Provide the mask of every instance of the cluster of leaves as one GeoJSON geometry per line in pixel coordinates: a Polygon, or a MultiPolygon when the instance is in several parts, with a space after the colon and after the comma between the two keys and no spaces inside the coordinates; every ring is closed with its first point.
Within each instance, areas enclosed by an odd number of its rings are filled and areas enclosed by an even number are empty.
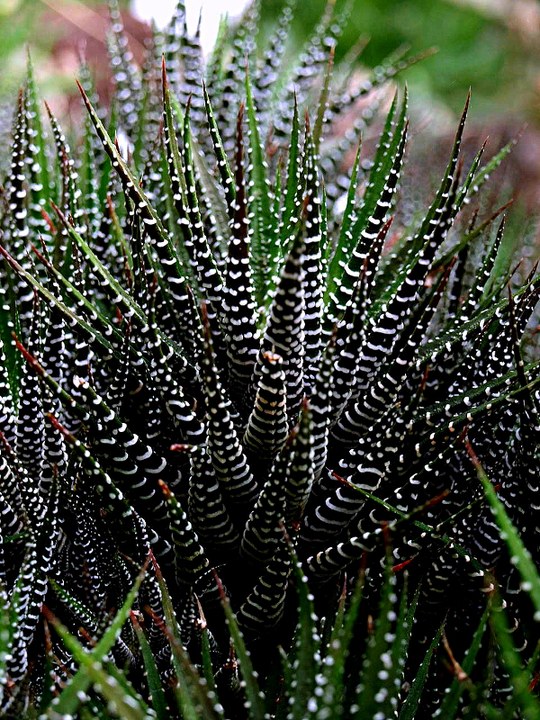
{"type": "Polygon", "coordinates": [[[116,5],[111,3],[110,53],[117,91],[109,116],[99,114],[87,68],[81,68],[81,92],[89,114],[75,153],[49,109],[51,144],[42,123],[31,67],[17,106],[2,218],[0,434],[0,680],[2,711],[7,717],[250,718],[462,717],[540,717],[534,686],[540,581],[525,546],[538,548],[538,358],[521,352],[540,289],[534,273],[511,295],[506,290],[511,273],[496,262],[505,222],[491,231],[498,214],[463,213],[509,149],[482,166],[482,148],[465,173],[460,158],[466,106],[442,180],[429,208],[408,226],[391,225],[408,134],[406,92],[393,98],[371,163],[358,150],[353,164],[345,162],[388,91],[386,82],[415,58],[392,57],[360,85],[348,60],[333,70],[333,50],[347,18],[344,8],[326,13],[295,65],[283,60],[293,4],[287,5],[269,48],[256,54],[257,4],[252,5],[238,26],[223,25],[213,57],[204,66],[197,37],[188,36],[182,1],[166,33],[155,36],[142,72],[133,63],[116,5]],[[347,116],[354,119],[345,135],[335,131],[347,116]]]}

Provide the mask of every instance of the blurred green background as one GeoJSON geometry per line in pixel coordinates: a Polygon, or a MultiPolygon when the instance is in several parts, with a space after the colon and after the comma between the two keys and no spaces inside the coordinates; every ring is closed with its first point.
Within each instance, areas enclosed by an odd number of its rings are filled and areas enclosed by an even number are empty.
{"type": "MultiPolygon", "coordinates": [[[[432,46],[439,52],[407,71],[406,78],[412,89],[411,97],[422,102],[431,99],[455,112],[460,110],[469,87],[473,88],[473,112],[476,116],[518,114],[533,122],[540,122],[540,3],[535,0],[356,0],[339,52],[343,53],[362,35],[370,40],[361,58],[369,66],[375,65],[399,46],[406,43],[414,54],[432,46]]],[[[325,0],[312,0],[298,5],[295,29],[299,39],[313,27],[325,4],[325,0]]],[[[263,3],[263,14],[267,18],[278,12],[284,0],[269,0],[263,3]]]]}
{"type": "MultiPolygon", "coordinates": [[[[540,126],[540,2],[536,0],[355,0],[354,8],[338,53],[343,53],[361,36],[371,39],[361,57],[364,63],[372,67],[400,45],[407,44],[413,53],[436,46],[437,54],[408,70],[405,76],[411,88],[411,98],[420,103],[431,102],[454,113],[461,107],[468,88],[472,86],[474,95],[473,112],[475,117],[518,116],[540,126]]],[[[30,44],[41,77],[47,88],[64,87],[71,70],[66,54],[58,51],[58,44],[84,42],[85,31],[90,45],[103,30],[95,18],[103,15],[103,3],[74,0],[0,0],[0,61],[2,68],[0,79],[0,94],[4,95],[20,82],[24,64],[25,45],[30,44]]],[[[296,37],[300,43],[315,25],[328,0],[299,0],[294,25],[296,37]]],[[[281,10],[285,0],[262,0],[262,15],[266,23],[281,10]]],[[[123,7],[129,7],[129,0],[124,0],[123,7]]]]}
{"type": "MultiPolygon", "coordinates": [[[[343,54],[362,37],[370,40],[361,55],[363,65],[375,66],[399,46],[408,45],[412,54],[431,48],[438,49],[435,54],[410,68],[401,76],[409,84],[413,133],[422,137],[423,162],[429,162],[430,154],[436,155],[437,147],[448,143],[470,87],[473,94],[469,126],[476,147],[489,134],[492,149],[518,134],[526,122],[528,129],[509,162],[515,169],[513,186],[527,191],[529,208],[540,201],[540,0],[352,0],[354,7],[337,54],[343,54]]],[[[31,49],[41,94],[48,99],[57,114],[70,111],[69,103],[78,102],[73,79],[77,72],[80,47],[86,47],[86,54],[98,79],[98,88],[105,101],[110,87],[105,35],[107,24],[107,3],[78,0],[0,0],[0,114],[7,116],[23,78],[27,44],[31,49]]],[[[298,0],[293,28],[295,40],[300,45],[314,28],[328,0],[298,0]]],[[[130,15],[130,0],[120,0],[125,12],[124,20],[135,55],[141,60],[144,41],[149,33],[148,26],[130,15]]],[[[268,34],[271,22],[283,8],[285,0],[261,0],[262,32],[268,34]]],[[[349,0],[335,0],[337,11],[349,0]]],[[[213,12],[217,0],[205,0],[213,12]]]]}
{"type": "MultiPolygon", "coordinates": [[[[497,187],[501,188],[503,176],[509,187],[506,194],[524,201],[527,214],[536,214],[540,199],[540,0],[353,0],[353,10],[337,52],[338,57],[346,52],[361,36],[369,40],[359,60],[372,68],[401,45],[408,46],[412,55],[434,47],[435,53],[407,70],[399,77],[409,85],[414,155],[423,169],[419,176],[438,172],[434,167],[441,167],[469,88],[473,91],[466,136],[475,151],[489,135],[488,156],[510,140],[522,137],[499,173],[497,187]]],[[[299,43],[312,31],[328,0],[299,0],[293,28],[299,43]]],[[[286,0],[262,0],[263,16],[269,29],[271,18],[279,13],[286,0]]],[[[335,0],[337,11],[349,0],[335,0]]]]}

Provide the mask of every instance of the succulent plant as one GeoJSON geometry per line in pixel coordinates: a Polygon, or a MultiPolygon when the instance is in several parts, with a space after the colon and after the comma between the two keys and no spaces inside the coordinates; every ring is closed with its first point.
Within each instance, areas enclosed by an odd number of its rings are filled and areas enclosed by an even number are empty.
{"type": "Polygon", "coordinates": [[[350,58],[333,67],[333,51],[347,17],[347,6],[330,7],[309,43],[292,63],[286,40],[294,3],[287,4],[269,47],[257,53],[257,3],[236,26],[223,23],[214,54],[204,63],[197,38],[187,34],[183,1],[168,29],[155,37],[142,72],[134,66],[115,3],[111,3],[110,53],[117,93],[109,115],[98,110],[89,72],[82,66],[79,86],[88,115],[73,151],[50,109],[50,133],[43,126],[31,66],[15,112],[11,168],[4,186],[1,253],[0,518],[0,682],[5,717],[309,718],[538,717],[540,706],[534,692],[540,606],[537,560],[539,360],[529,325],[540,293],[535,270],[517,287],[498,256],[505,232],[500,210],[485,210],[476,197],[510,147],[483,164],[483,147],[464,170],[461,149],[468,99],[442,179],[431,203],[406,224],[395,213],[408,136],[407,91],[395,92],[370,162],[359,148],[352,164],[347,159],[388,98],[390,79],[416,59],[397,54],[359,83],[350,58]],[[338,132],[338,120],[353,116],[347,133],[338,132]]]}

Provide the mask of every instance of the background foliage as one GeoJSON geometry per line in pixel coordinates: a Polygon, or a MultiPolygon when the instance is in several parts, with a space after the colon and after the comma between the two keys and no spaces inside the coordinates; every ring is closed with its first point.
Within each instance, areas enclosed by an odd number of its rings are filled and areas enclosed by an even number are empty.
{"type": "MultiPolygon", "coordinates": [[[[413,105],[428,98],[450,108],[455,113],[459,112],[464,94],[470,86],[474,88],[475,98],[472,116],[519,114],[538,123],[540,110],[538,100],[540,11],[536,0],[496,0],[489,2],[467,0],[355,0],[354,9],[338,51],[343,54],[360,36],[370,40],[362,59],[367,65],[373,66],[402,44],[409,44],[414,53],[433,46],[439,49],[438,54],[408,72],[407,77],[413,88],[413,105]]],[[[56,9],[68,14],[81,4],[97,9],[100,4],[89,0],[0,0],[0,32],[3,39],[0,60],[9,70],[8,77],[22,79],[24,72],[24,44],[31,43],[35,59],[44,58],[62,33],[60,28],[43,30],[42,18],[56,9]]],[[[308,3],[299,3],[293,27],[297,40],[305,39],[314,26],[325,4],[325,0],[313,0],[308,3]]],[[[262,15],[267,30],[282,8],[285,0],[262,0],[262,15]]],[[[4,73],[0,83],[0,94],[4,94],[7,77],[4,73]]],[[[67,69],[56,68],[64,75],[67,69]]],[[[128,8],[129,0],[120,4],[128,8]]],[[[54,72],[51,66],[46,73],[54,72]]]]}
{"type": "MultiPolygon", "coordinates": [[[[439,53],[407,72],[407,80],[411,83],[413,103],[424,103],[429,98],[459,113],[463,97],[469,87],[474,88],[475,104],[472,116],[500,116],[511,112],[525,114],[536,122],[539,118],[538,95],[539,69],[538,41],[540,28],[540,9],[537,2],[503,1],[486,2],[438,0],[355,0],[353,13],[344,33],[339,52],[343,54],[362,36],[370,41],[361,57],[371,67],[402,44],[410,45],[413,53],[434,46],[439,53]]],[[[310,31],[326,0],[314,0],[309,3],[300,3],[294,27],[299,39],[310,31]]],[[[273,17],[283,5],[283,0],[263,3],[263,11],[267,18],[273,17]]]]}

